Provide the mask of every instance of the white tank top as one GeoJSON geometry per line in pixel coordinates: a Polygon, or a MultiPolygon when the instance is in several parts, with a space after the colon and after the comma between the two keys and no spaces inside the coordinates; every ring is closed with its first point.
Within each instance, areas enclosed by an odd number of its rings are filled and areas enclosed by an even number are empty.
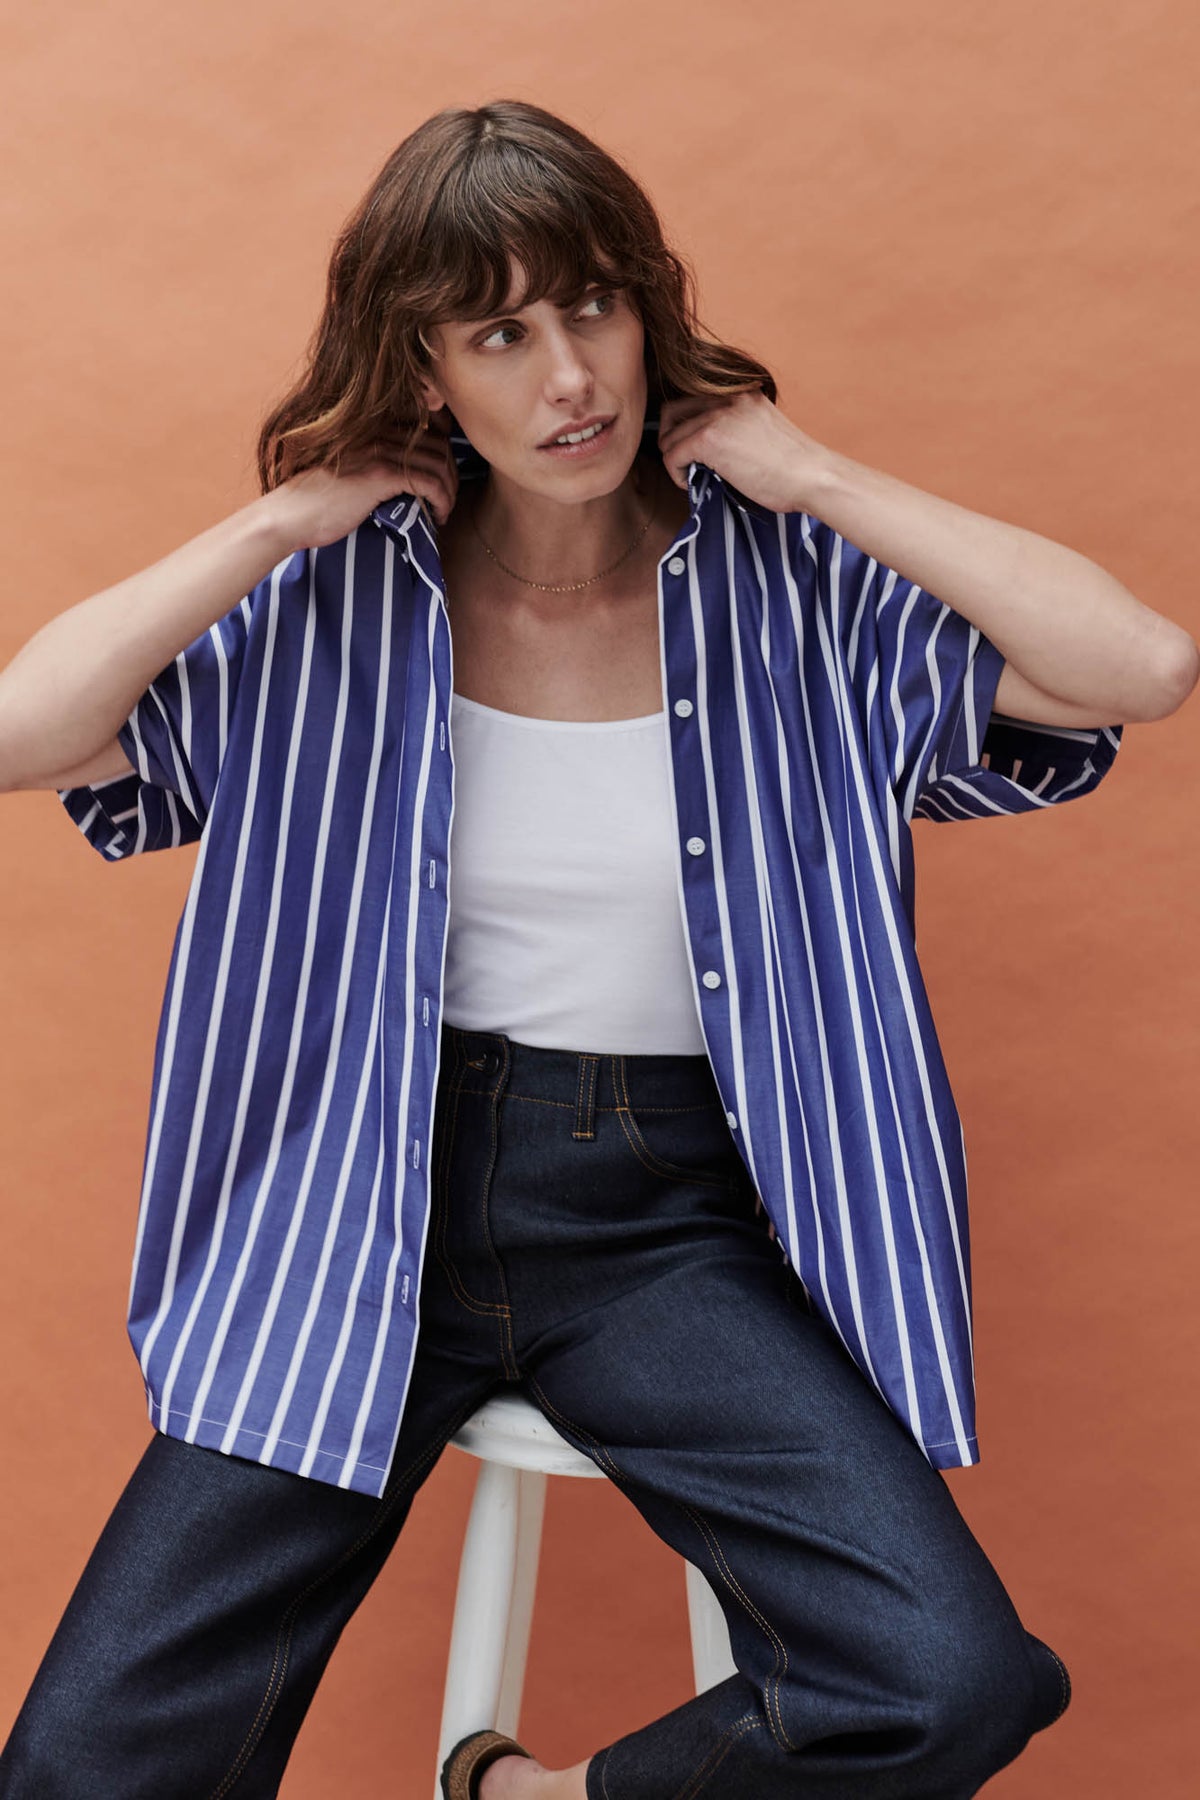
{"type": "Polygon", "coordinates": [[[443,1018],[459,1028],[497,1032],[535,1046],[614,1053],[705,1053],[683,920],[663,712],[624,720],[585,722],[534,719],[494,709],[454,693],[451,700],[454,784],[443,1018]]]}

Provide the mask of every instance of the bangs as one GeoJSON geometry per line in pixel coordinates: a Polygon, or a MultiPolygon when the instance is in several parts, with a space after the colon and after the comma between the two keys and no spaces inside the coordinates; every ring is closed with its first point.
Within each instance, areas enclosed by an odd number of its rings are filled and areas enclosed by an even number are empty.
{"type": "Polygon", "coordinates": [[[525,147],[492,139],[446,181],[430,207],[421,257],[427,269],[438,272],[430,286],[428,322],[474,321],[520,310],[545,297],[562,305],[577,301],[590,287],[627,288],[638,278],[637,248],[619,208],[581,187],[546,159],[533,156],[525,147]],[[519,291],[510,299],[511,258],[517,259],[519,291]]]}
{"type": "Polygon", "coordinates": [[[266,416],[259,432],[257,467],[263,493],[312,467],[335,471],[401,433],[403,480],[418,481],[410,460],[430,426],[424,386],[438,355],[424,328],[496,320],[546,300],[559,308],[576,307],[593,289],[621,292],[642,325],[648,405],[676,395],[726,395],[758,388],[775,401],[775,379],[760,360],[703,332],[695,312],[694,279],[688,262],[668,245],[652,200],[622,163],[568,122],[525,100],[500,99],[478,108],[445,108],[431,116],[396,147],[340,230],[329,265],[324,309],[310,342],[305,367],[266,416]]]}

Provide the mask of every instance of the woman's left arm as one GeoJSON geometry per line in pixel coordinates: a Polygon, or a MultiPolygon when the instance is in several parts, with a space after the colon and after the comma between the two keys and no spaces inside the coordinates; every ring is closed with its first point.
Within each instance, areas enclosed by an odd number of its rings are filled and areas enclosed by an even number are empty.
{"type": "Polygon", "coordinates": [[[1180,707],[1200,679],[1200,647],[1186,630],[1137,600],[1120,582],[1089,558],[1041,535],[964,508],[848,458],[806,436],[759,391],[721,400],[670,400],[661,407],[660,448],[671,477],[685,487],[688,462],[701,461],[750,498],[775,511],[807,511],[873,558],[965,616],[1007,659],[995,696],[995,710],[1048,723],[1147,721],[1165,717],[1180,707]]]}

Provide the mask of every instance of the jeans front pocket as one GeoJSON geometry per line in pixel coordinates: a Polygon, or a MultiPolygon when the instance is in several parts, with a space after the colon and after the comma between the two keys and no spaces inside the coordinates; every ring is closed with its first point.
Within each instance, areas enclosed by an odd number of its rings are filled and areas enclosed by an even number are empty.
{"type": "Polygon", "coordinates": [[[618,1107],[618,1116],[632,1149],[647,1169],[666,1179],[729,1190],[744,1166],[720,1100],[681,1107],[645,1105],[618,1107]]]}
{"type": "Polygon", "coordinates": [[[431,1218],[429,1235],[433,1254],[452,1293],[472,1313],[503,1313],[509,1310],[502,1299],[482,1297],[472,1290],[495,1275],[497,1267],[491,1254],[487,1220],[487,1197],[495,1155],[496,1113],[491,1097],[466,1085],[461,1077],[439,1094],[435,1123],[430,1192],[431,1218]]]}

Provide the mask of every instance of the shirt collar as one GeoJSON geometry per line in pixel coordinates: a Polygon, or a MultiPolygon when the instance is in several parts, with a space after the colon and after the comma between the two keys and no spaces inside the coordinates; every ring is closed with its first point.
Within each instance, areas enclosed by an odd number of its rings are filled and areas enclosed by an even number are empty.
{"type": "MultiPolygon", "coordinates": [[[[398,532],[405,538],[410,557],[431,587],[439,588],[435,535],[429,519],[425,502],[410,493],[402,492],[378,505],[369,516],[379,527],[394,534],[398,532]]],[[[696,534],[704,507],[715,493],[724,492],[735,506],[767,522],[775,516],[770,510],[750,499],[708,466],[696,461],[688,463],[687,488],[692,511],[687,527],[676,541],[677,545],[696,534]]],[[[461,481],[481,477],[490,466],[459,427],[449,437],[461,481]]],[[[659,415],[646,415],[642,432],[642,446],[656,453],[659,415]]]]}

